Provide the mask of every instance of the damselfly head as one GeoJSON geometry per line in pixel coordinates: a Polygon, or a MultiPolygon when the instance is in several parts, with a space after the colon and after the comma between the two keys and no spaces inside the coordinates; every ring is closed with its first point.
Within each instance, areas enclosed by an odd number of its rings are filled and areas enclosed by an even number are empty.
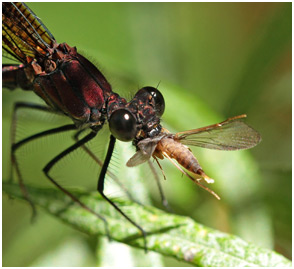
{"type": "Polygon", "coordinates": [[[154,108],[156,116],[160,117],[163,115],[165,108],[165,102],[163,96],[159,90],[153,87],[149,86],[148,86],[139,90],[136,94],[134,98],[135,100],[139,100],[143,103],[141,104],[150,105],[154,108]]]}
{"type": "Polygon", "coordinates": [[[164,112],[165,104],[163,96],[156,88],[150,87],[144,87],[138,91],[132,100],[127,103],[122,101],[118,102],[121,98],[117,96],[115,101],[116,107],[111,107],[111,100],[109,103],[108,120],[111,133],[118,139],[122,141],[132,141],[136,144],[143,139],[157,136],[161,131],[160,118],[164,112]]]}

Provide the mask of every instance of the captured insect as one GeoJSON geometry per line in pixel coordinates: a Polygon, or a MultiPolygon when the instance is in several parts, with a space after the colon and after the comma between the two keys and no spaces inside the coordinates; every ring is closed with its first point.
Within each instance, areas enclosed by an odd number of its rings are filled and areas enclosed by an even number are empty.
{"type": "Polygon", "coordinates": [[[218,195],[201,183],[202,179],[208,183],[213,183],[212,179],[206,175],[195,157],[187,146],[195,146],[220,150],[235,150],[252,148],[260,142],[260,135],[243,121],[246,115],[233,117],[220,123],[197,129],[171,134],[161,126],[160,119],[165,109],[165,101],[159,90],[149,86],[141,88],[129,102],[113,91],[111,86],[101,72],[87,59],[66,43],[58,43],[51,33],[36,15],[22,2],[13,3],[3,2],[2,7],[2,45],[5,53],[21,64],[3,65],[2,72],[3,87],[13,90],[19,88],[35,92],[47,105],[42,105],[24,102],[16,103],[13,114],[15,120],[17,111],[24,108],[61,114],[72,119],[73,123],[38,133],[16,142],[15,137],[15,123],[13,123],[11,156],[12,164],[16,171],[20,187],[24,196],[31,204],[34,212],[35,208],[29,197],[16,157],[16,151],[22,146],[38,138],[53,134],[69,131],[76,130],[75,142],[48,162],[43,171],[48,180],[86,210],[94,214],[103,221],[108,235],[107,222],[105,218],[88,207],[53,178],[50,172],[59,161],[75,150],[82,147],[97,136],[107,122],[111,133],[108,148],[104,162],[100,161],[101,167],[97,189],[104,199],[116,209],[123,217],[140,230],[144,238],[145,249],[147,249],[145,230],[128,216],[110,199],[104,193],[104,181],[113,152],[116,139],[127,142],[131,140],[137,151],[126,164],[130,167],[135,166],[154,158],[160,167],[159,159],[167,158],[185,175],[219,199],[218,195]],[[79,138],[84,131],[89,131],[83,138],[79,138]]]}
{"type": "Polygon", "coordinates": [[[220,199],[218,195],[200,183],[200,179],[204,179],[208,183],[212,183],[215,181],[207,176],[191,151],[187,146],[194,146],[218,150],[233,150],[248,149],[254,147],[260,142],[261,138],[257,132],[242,121],[246,116],[244,113],[243,115],[232,117],[220,123],[192,130],[172,134],[163,128],[158,136],[151,138],[147,138],[135,143],[137,150],[136,154],[127,162],[127,166],[131,167],[143,163],[152,157],[158,162],[157,158],[162,159],[165,157],[169,159],[181,172],[189,177],[192,181],[212,194],[218,199],[220,199]],[[180,165],[198,177],[198,178],[193,177],[182,169],[178,164],[180,165]],[[172,159],[175,159],[178,163],[177,163],[172,159]]]}

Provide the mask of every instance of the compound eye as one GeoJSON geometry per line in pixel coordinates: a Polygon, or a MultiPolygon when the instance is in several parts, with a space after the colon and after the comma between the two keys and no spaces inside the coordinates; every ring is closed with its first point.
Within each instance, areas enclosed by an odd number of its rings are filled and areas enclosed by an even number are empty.
{"type": "Polygon", "coordinates": [[[109,127],[111,132],[113,136],[119,140],[127,142],[128,141],[130,141],[134,139],[136,134],[136,120],[132,113],[125,109],[121,109],[114,111],[110,117],[109,122],[109,127]]]}
{"type": "Polygon", "coordinates": [[[155,106],[156,115],[159,116],[159,117],[163,115],[165,108],[165,102],[163,96],[158,89],[155,88],[150,86],[148,86],[139,90],[137,94],[144,95],[146,94],[150,96],[154,102],[155,106]]]}

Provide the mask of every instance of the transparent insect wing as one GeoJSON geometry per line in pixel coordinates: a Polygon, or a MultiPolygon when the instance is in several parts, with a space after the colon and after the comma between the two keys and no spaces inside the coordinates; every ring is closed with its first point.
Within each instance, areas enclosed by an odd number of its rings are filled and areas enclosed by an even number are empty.
{"type": "Polygon", "coordinates": [[[175,139],[183,144],[191,146],[195,146],[212,149],[221,150],[233,150],[246,149],[251,148],[257,145],[261,140],[260,134],[237,117],[235,118],[229,119],[221,123],[205,127],[176,134],[175,139]]]}
{"type": "Polygon", "coordinates": [[[143,163],[149,160],[151,156],[152,155],[146,154],[140,150],[138,151],[130,158],[126,164],[129,167],[133,167],[143,163]]]}
{"type": "Polygon", "coordinates": [[[143,163],[149,160],[154,152],[156,148],[158,143],[163,137],[162,135],[154,138],[147,138],[141,141],[137,144],[138,150],[128,161],[126,165],[129,167],[133,167],[143,163]]]}

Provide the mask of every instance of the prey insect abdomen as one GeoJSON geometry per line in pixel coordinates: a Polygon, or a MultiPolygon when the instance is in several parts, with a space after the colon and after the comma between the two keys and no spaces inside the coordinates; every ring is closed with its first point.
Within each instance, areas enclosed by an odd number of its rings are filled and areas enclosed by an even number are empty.
{"type": "Polygon", "coordinates": [[[158,143],[157,148],[157,150],[167,154],[170,158],[174,158],[179,164],[189,171],[195,174],[199,174],[198,170],[202,170],[202,169],[197,160],[189,148],[179,142],[178,142],[171,138],[164,138],[158,143]]]}

